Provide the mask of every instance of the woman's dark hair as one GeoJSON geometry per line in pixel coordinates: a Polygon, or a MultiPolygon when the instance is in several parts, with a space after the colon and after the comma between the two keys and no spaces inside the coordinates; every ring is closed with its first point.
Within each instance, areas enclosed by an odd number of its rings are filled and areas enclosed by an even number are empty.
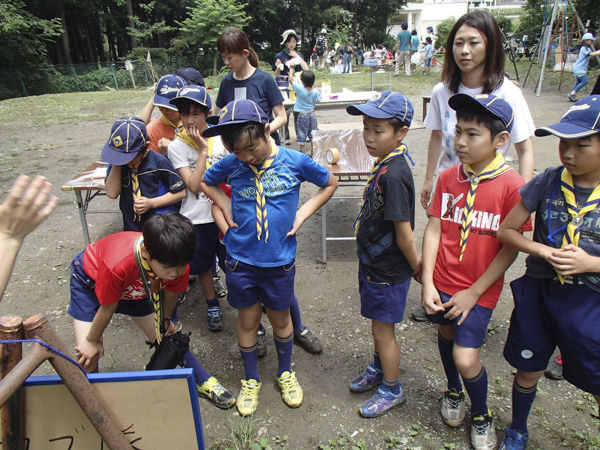
{"type": "Polygon", "coordinates": [[[502,84],[504,77],[504,72],[505,56],[503,48],[503,39],[500,29],[492,15],[486,11],[473,11],[462,16],[455,24],[448,36],[445,49],[448,56],[445,61],[442,71],[441,79],[449,88],[452,93],[457,93],[461,79],[461,71],[456,62],[453,56],[453,48],[456,35],[459,29],[464,25],[470,26],[478,30],[481,34],[486,45],[486,51],[485,64],[483,74],[483,93],[488,94],[492,92],[502,84]]]}
{"type": "Polygon", "coordinates": [[[248,37],[244,31],[236,27],[227,27],[221,34],[217,40],[217,48],[219,52],[227,54],[232,53],[241,54],[244,50],[248,50],[249,52],[248,60],[253,67],[258,68],[259,66],[259,59],[257,53],[250,47],[250,43],[248,37]]]}
{"type": "Polygon", "coordinates": [[[266,140],[265,133],[265,125],[257,122],[250,122],[245,124],[234,126],[225,130],[221,136],[224,145],[228,150],[229,152],[233,152],[238,144],[243,144],[248,145],[260,139],[266,140]]]}
{"type": "Polygon", "coordinates": [[[168,212],[163,214],[157,214],[149,218],[143,227],[142,232],[144,240],[144,245],[151,259],[155,260],[167,267],[171,267],[184,266],[190,263],[195,253],[196,235],[194,227],[192,223],[189,219],[177,212],[168,212]]]}

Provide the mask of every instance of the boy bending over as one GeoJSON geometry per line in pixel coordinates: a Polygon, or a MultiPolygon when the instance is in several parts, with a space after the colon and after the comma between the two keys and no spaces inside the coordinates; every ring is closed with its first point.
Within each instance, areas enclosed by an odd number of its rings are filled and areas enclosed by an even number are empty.
{"type": "Polygon", "coordinates": [[[253,414],[257,408],[260,390],[262,384],[257,365],[257,333],[262,313],[261,302],[265,305],[273,330],[279,365],[277,374],[283,400],[289,407],[298,407],[302,404],[303,392],[291,367],[292,350],[294,337],[290,309],[295,300],[294,288],[296,244],[296,232],[305,221],[332,196],[338,184],[335,177],[304,154],[278,146],[270,138],[270,128],[267,116],[252,100],[239,100],[228,103],[221,111],[219,117],[209,117],[207,121],[218,124],[203,131],[203,137],[221,136],[225,146],[231,154],[216,163],[205,172],[202,190],[222,209],[229,226],[224,238],[227,254],[225,261],[229,304],[238,310],[238,342],[246,374],[237,402],[239,413],[244,416],[253,414]],[[321,188],[298,210],[300,183],[308,180],[321,188]],[[222,182],[232,187],[232,199],[228,198],[219,187],[222,182]]]}
{"type": "Polygon", "coordinates": [[[398,92],[383,91],[364,105],[352,105],[347,107],[347,113],[354,115],[363,115],[363,137],[367,150],[376,160],[370,172],[360,211],[355,223],[359,264],[359,289],[361,297],[361,314],[372,321],[372,331],[374,342],[374,361],[367,366],[366,370],[351,382],[350,389],[355,392],[364,392],[383,382],[373,397],[359,406],[359,412],[365,417],[378,417],[392,408],[405,402],[406,398],[399,377],[400,352],[395,335],[395,324],[402,322],[411,276],[420,271],[420,260],[414,240],[415,195],[413,177],[405,157],[410,158],[402,141],[406,137],[414,112],[412,102],[398,92]]]}
{"type": "MultiPolygon", "coordinates": [[[[448,426],[459,427],[465,419],[465,394],[462,388],[461,377],[471,401],[471,442],[474,449],[493,450],[497,444],[492,415],[487,406],[488,375],[479,358],[489,322],[502,290],[504,274],[519,252],[503,244],[495,237],[500,224],[520,199],[518,190],[524,183],[523,178],[506,164],[502,155],[496,151],[506,145],[513,122],[513,111],[509,104],[494,95],[478,95],[474,97],[458,93],[449,99],[449,106],[456,110],[457,122],[454,143],[461,164],[442,171],[439,177],[433,202],[429,209],[430,216],[423,239],[422,301],[430,322],[438,324],[438,348],[448,381],[441,405],[442,420],[448,426]]],[[[517,229],[522,232],[531,230],[531,222],[526,220],[517,229]]]]}
{"type": "Polygon", "coordinates": [[[497,233],[502,242],[528,254],[526,275],[511,283],[515,305],[504,353],[506,360],[517,369],[512,388],[512,422],[505,430],[505,437],[501,449],[525,449],[528,437],[527,419],[536,395],[537,383],[558,345],[562,354],[564,378],[577,387],[592,394],[600,404],[600,336],[598,332],[600,320],[600,250],[598,226],[600,220],[600,95],[591,95],[575,103],[557,124],[536,129],[536,136],[554,135],[560,138],[558,149],[562,166],[548,169],[520,189],[521,200],[510,213],[497,233]],[[534,211],[536,215],[533,241],[522,236],[517,231],[534,211]]]}

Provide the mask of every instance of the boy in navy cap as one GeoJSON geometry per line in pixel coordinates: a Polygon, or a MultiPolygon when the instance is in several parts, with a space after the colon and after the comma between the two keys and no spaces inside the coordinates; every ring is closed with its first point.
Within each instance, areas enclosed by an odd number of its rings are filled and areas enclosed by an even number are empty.
{"type": "Polygon", "coordinates": [[[203,176],[202,189],[222,210],[229,226],[224,238],[227,254],[225,262],[230,305],[238,310],[238,342],[245,369],[245,375],[237,403],[240,414],[244,416],[253,414],[257,409],[260,390],[262,384],[257,365],[257,332],[262,314],[261,301],[265,306],[273,331],[278,360],[278,381],[284,402],[292,408],[302,405],[303,391],[290,367],[294,337],[289,307],[295,302],[294,288],[296,245],[296,233],[302,224],[331,197],[338,185],[336,178],[304,154],[276,145],[270,137],[270,128],[266,114],[252,100],[238,100],[228,103],[220,112],[219,117],[208,117],[209,123],[219,123],[201,133],[205,138],[219,135],[230,154],[210,167],[203,176]],[[298,210],[300,183],[308,180],[321,188],[298,210]],[[217,185],[225,182],[232,187],[232,199],[228,198],[217,185]]]}
{"type": "Polygon", "coordinates": [[[411,101],[397,92],[383,91],[364,105],[353,105],[346,107],[349,114],[363,116],[363,137],[368,153],[376,159],[370,173],[364,193],[362,205],[354,226],[359,260],[359,288],[361,299],[361,314],[372,321],[372,330],[374,342],[374,361],[367,366],[366,370],[351,382],[350,389],[355,392],[363,392],[383,383],[371,398],[359,406],[359,412],[365,417],[378,417],[392,408],[405,402],[406,398],[399,377],[400,352],[395,335],[395,324],[402,321],[411,277],[420,271],[420,260],[413,237],[415,209],[415,199],[413,177],[405,157],[409,157],[406,146],[402,142],[406,136],[413,117],[413,107],[411,101]]]}
{"type": "Polygon", "coordinates": [[[124,225],[124,231],[141,231],[144,224],[150,217],[158,213],[170,211],[169,206],[185,198],[185,186],[179,175],[165,156],[148,151],[148,138],[145,125],[140,117],[122,117],[113,124],[111,134],[101,153],[101,158],[110,164],[108,170],[105,186],[107,196],[112,199],[120,198],[119,206],[122,213],[124,225]]]}
{"type": "MultiPolygon", "coordinates": [[[[492,415],[487,406],[488,376],[479,356],[491,317],[502,290],[504,274],[518,254],[516,250],[501,243],[496,236],[499,226],[520,199],[518,189],[525,184],[523,178],[508,165],[498,150],[506,144],[513,124],[513,110],[506,101],[493,95],[476,95],[457,94],[449,99],[449,106],[456,110],[457,120],[454,144],[461,164],[442,171],[439,176],[434,199],[429,209],[430,217],[423,237],[422,300],[430,321],[438,324],[438,348],[448,382],[442,399],[441,416],[444,423],[451,427],[459,427],[465,419],[465,393],[462,388],[461,377],[471,401],[471,442],[474,449],[493,450],[497,444],[492,415]]],[[[525,219],[517,229],[521,232],[531,230],[531,222],[525,219]]]]}
{"type": "Polygon", "coordinates": [[[204,140],[200,133],[207,128],[206,118],[211,115],[212,107],[211,99],[204,87],[191,85],[180,90],[170,103],[177,107],[182,125],[176,132],[176,139],[168,146],[168,156],[185,184],[187,194],[181,204],[180,213],[191,220],[196,231],[196,250],[190,266],[190,274],[196,275],[205,295],[207,306],[207,328],[212,331],[221,331],[224,327],[223,316],[213,283],[212,265],[215,257],[219,251],[219,231],[211,213],[212,202],[201,190],[200,183],[206,168],[226,156],[227,152],[220,139],[211,138],[204,140]]]}
{"type": "Polygon", "coordinates": [[[197,70],[193,68],[188,67],[182,68],[177,70],[174,74],[184,79],[188,85],[195,85],[205,87],[205,82],[203,77],[201,73],[197,70]]]}
{"type": "Polygon", "coordinates": [[[498,235],[502,242],[528,254],[526,275],[511,283],[515,305],[504,353],[506,360],[517,369],[512,389],[512,422],[505,430],[505,439],[500,449],[525,449],[528,437],[527,419],[536,394],[537,383],[557,346],[561,349],[564,378],[579,388],[592,394],[600,404],[600,336],[598,332],[600,320],[600,249],[599,241],[600,205],[600,95],[591,95],[575,103],[557,124],[536,129],[536,136],[554,135],[560,138],[559,153],[562,166],[548,169],[520,189],[521,200],[510,213],[500,228],[498,235]],[[536,217],[533,241],[516,232],[534,211],[536,217]]]}
{"type": "Polygon", "coordinates": [[[180,123],[180,118],[176,107],[169,101],[174,98],[179,90],[187,85],[187,81],[180,76],[172,74],[168,74],[161,77],[156,85],[152,101],[152,105],[147,113],[147,107],[142,114],[147,118],[150,117],[151,111],[155,105],[161,113],[159,117],[149,121],[147,130],[150,141],[148,145],[151,150],[166,156],[169,143],[175,138],[175,133],[180,123]]]}

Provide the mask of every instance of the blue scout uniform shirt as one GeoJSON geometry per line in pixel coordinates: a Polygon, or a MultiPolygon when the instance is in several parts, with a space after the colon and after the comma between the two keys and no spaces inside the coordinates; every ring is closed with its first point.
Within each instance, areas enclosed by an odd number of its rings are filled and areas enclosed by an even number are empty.
{"type": "MultiPolygon", "coordinates": [[[[566,226],[571,219],[567,211],[565,199],[560,187],[560,182],[556,183],[559,177],[562,167],[549,168],[543,173],[537,176],[519,190],[524,203],[529,211],[536,212],[536,216],[533,241],[555,248],[561,248],[565,229],[553,235],[554,243],[547,237],[550,233],[548,229],[548,214],[550,209],[550,217],[551,231],[555,232],[566,226]],[[551,197],[553,203],[550,208],[551,197]]],[[[591,256],[600,257],[600,207],[587,214],[581,227],[578,246],[591,256]]],[[[529,255],[526,260],[527,274],[535,278],[555,278],[557,275],[552,265],[540,256],[529,255]]],[[[583,277],[583,282],[594,290],[600,292],[600,274],[587,273],[578,275],[583,277]]],[[[584,203],[592,192],[593,188],[583,188],[575,185],[575,194],[578,204],[584,203]]]]}
{"type": "Polygon", "coordinates": [[[320,187],[326,186],[330,177],[329,171],[315,162],[306,155],[280,146],[279,153],[269,169],[262,176],[266,202],[269,236],[266,244],[264,230],[260,242],[257,238],[256,220],[255,175],[247,163],[241,161],[233,154],[228,155],[208,169],[205,174],[205,182],[209,185],[218,185],[225,182],[232,187],[232,205],[233,219],[239,228],[229,228],[224,238],[224,243],[229,254],[236,259],[250,265],[262,267],[278,267],[292,262],[296,255],[296,236],[286,237],[287,233],[292,229],[299,203],[300,184],[306,180],[320,187]]]}
{"type": "MultiPolygon", "coordinates": [[[[175,193],[185,188],[185,185],[178,173],[174,168],[171,162],[166,157],[151,150],[150,150],[140,163],[137,169],[137,175],[141,192],[141,196],[149,198],[154,198],[162,196],[168,192],[175,193]]],[[[141,220],[134,222],[133,195],[133,190],[131,180],[131,173],[133,169],[124,164],[121,169],[122,183],[119,206],[123,216],[124,227],[124,231],[141,231],[144,224],[151,216],[162,213],[174,210],[172,205],[162,208],[156,209],[152,209],[141,215],[141,220]]],[[[109,173],[112,165],[110,165],[107,172],[109,173]]]]}
{"type": "Polygon", "coordinates": [[[254,101],[265,113],[271,119],[273,118],[272,111],[274,106],[283,103],[284,99],[273,77],[260,69],[256,69],[254,73],[248,78],[244,80],[235,80],[232,73],[228,74],[222,79],[215,104],[221,109],[233,100],[246,99],[254,101]]]}
{"type": "MultiPolygon", "coordinates": [[[[277,53],[275,57],[276,62],[278,58],[284,65],[284,69],[280,73],[281,76],[289,76],[289,68],[285,64],[288,60],[293,58],[284,50],[280,51],[282,52],[277,53]]],[[[296,64],[293,71],[298,72],[302,71],[300,64],[296,64]]],[[[275,73],[277,68],[274,61],[272,68],[275,73]]],[[[296,51],[302,60],[304,60],[302,53],[296,51]]]]}

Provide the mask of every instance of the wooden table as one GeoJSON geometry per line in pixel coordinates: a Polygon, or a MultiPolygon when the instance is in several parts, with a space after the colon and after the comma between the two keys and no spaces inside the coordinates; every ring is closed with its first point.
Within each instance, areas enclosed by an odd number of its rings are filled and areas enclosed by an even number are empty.
{"type": "Polygon", "coordinates": [[[98,195],[106,195],[105,192],[104,178],[93,178],[94,171],[98,168],[107,168],[109,164],[101,160],[98,160],[63,185],[61,188],[62,191],[71,191],[74,193],[82,227],[84,240],[86,247],[90,242],[90,240],[86,215],[89,214],[121,213],[121,210],[97,210],[89,211],[88,207],[91,201],[98,195]],[[85,192],[85,198],[82,197],[82,192],[85,192]]]}

